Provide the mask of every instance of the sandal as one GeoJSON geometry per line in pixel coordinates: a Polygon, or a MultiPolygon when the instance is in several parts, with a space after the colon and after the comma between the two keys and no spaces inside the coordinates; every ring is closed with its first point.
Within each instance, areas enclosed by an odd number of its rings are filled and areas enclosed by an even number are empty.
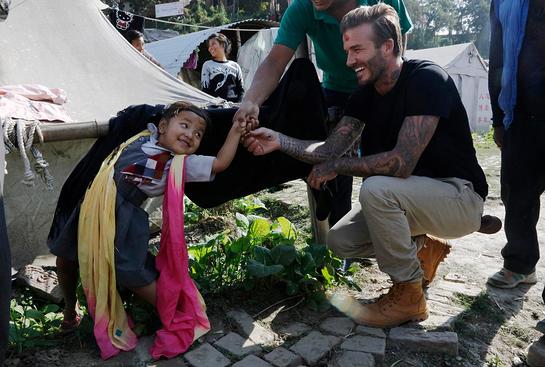
{"type": "Polygon", "coordinates": [[[60,326],[60,330],[62,334],[68,334],[73,332],[77,330],[81,322],[82,317],[80,315],[76,315],[75,319],[69,320],[63,320],[63,321],[60,326]]]}

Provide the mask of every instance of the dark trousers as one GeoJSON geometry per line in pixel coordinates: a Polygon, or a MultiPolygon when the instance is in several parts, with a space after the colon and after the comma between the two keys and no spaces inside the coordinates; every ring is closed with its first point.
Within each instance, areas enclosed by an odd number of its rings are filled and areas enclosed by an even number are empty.
{"type": "Polygon", "coordinates": [[[9,337],[10,302],[11,296],[11,270],[10,249],[8,239],[4,212],[3,199],[0,192],[0,366],[3,365],[9,337]]]}
{"type": "Polygon", "coordinates": [[[540,197],[545,190],[545,121],[535,121],[518,119],[514,121],[509,129],[505,131],[502,150],[501,183],[501,197],[505,207],[505,230],[507,242],[501,253],[504,259],[504,267],[513,272],[524,274],[529,274],[535,271],[535,266],[540,258],[536,227],[540,212],[540,197]]]}
{"type": "MultiPolygon", "coordinates": [[[[333,180],[328,182],[328,192],[331,196],[331,203],[330,212],[328,220],[330,227],[335,224],[351,210],[353,176],[345,176],[339,175],[333,180]]],[[[341,118],[344,113],[344,109],[350,95],[349,93],[338,92],[327,89],[324,90],[326,105],[329,109],[337,109],[337,118],[341,118]]]]}

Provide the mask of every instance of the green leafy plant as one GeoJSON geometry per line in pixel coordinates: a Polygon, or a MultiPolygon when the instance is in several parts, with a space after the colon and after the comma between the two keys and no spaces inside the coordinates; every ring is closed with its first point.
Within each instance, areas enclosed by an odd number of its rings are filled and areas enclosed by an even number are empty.
{"type": "Polygon", "coordinates": [[[249,276],[247,288],[257,285],[257,280],[269,282],[280,282],[284,284],[286,295],[291,296],[300,294],[307,298],[310,306],[316,309],[322,309],[328,306],[324,294],[324,290],[340,283],[356,286],[339,272],[341,261],[337,258],[322,244],[308,244],[302,248],[298,248],[294,245],[297,238],[296,229],[290,221],[282,216],[271,223],[263,219],[256,219],[251,223],[247,234],[248,242],[253,245],[251,256],[247,261],[246,269],[249,276]]]}
{"type": "Polygon", "coordinates": [[[62,321],[62,313],[58,305],[53,304],[37,305],[29,292],[24,292],[11,300],[10,309],[9,338],[9,344],[19,352],[26,348],[41,347],[45,347],[55,345],[56,341],[50,338],[59,331],[59,327],[62,321]]]}
{"type": "MultiPolygon", "coordinates": [[[[311,306],[321,310],[326,303],[324,290],[340,283],[358,287],[339,272],[341,261],[332,255],[325,245],[315,244],[307,244],[299,249],[295,244],[298,236],[295,226],[285,217],[279,217],[271,222],[265,218],[255,215],[235,214],[237,231],[241,235],[237,238],[232,238],[232,233],[224,232],[216,235],[206,242],[189,246],[191,275],[203,293],[216,293],[234,285],[248,290],[265,285],[282,284],[288,296],[300,294],[308,299],[311,306]]],[[[262,206],[258,203],[251,210],[258,210],[262,206]]],[[[247,203],[239,207],[249,208],[247,203]]]]}

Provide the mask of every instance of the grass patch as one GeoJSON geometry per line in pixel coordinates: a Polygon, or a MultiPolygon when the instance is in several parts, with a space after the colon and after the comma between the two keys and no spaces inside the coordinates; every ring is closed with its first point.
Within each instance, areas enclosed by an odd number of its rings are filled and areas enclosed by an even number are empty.
{"type": "Polygon", "coordinates": [[[496,145],[493,138],[494,132],[493,128],[491,126],[490,128],[487,132],[477,133],[476,132],[472,133],[472,137],[474,146],[477,149],[488,149],[496,147],[496,145]]]}

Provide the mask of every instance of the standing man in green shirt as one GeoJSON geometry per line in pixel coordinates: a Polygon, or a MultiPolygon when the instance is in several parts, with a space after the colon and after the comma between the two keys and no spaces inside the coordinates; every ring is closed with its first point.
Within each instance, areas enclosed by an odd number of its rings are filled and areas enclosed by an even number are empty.
{"type": "MultiPolygon", "coordinates": [[[[343,48],[343,41],[339,26],[342,17],[350,11],[362,5],[375,5],[379,0],[293,0],[283,16],[275,43],[269,54],[257,70],[251,85],[233,119],[251,122],[258,120],[259,108],[275,89],[289,62],[294,55],[297,48],[308,36],[312,41],[315,49],[317,65],[323,72],[323,88],[330,118],[335,123],[342,117],[347,99],[358,86],[355,72],[346,65],[347,55],[343,48]]],[[[339,176],[328,184],[331,196],[324,192],[318,202],[316,211],[318,219],[323,220],[329,215],[329,225],[333,225],[351,209],[352,177],[339,176]]],[[[406,44],[406,33],[413,26],[402,0],[384,0],[383,2],[393,7],[399,15],[404,45],[406,44]]]]}

